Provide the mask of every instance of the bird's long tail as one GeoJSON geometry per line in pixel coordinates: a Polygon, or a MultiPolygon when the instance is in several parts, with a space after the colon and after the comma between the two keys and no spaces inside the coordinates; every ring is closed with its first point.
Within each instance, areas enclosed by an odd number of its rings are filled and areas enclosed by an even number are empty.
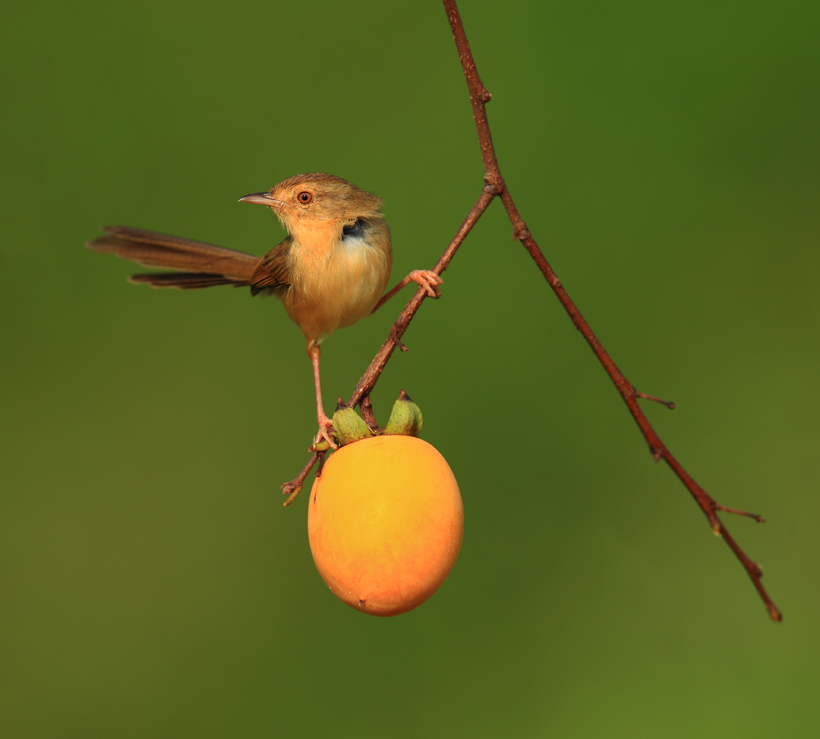
{"type": "Polygon", "coordinates": [[[181,270],[176,272],[137,274],[129,278],[133,283],[147,283],[154,287],[172,287],[180,289],[194,289],[221,285],[246,286],[250,284],[251,277],[260,257],[204,243],[128,227],[115,226],[104,228],[106,235],[89,242],[87,246],[97,252],[114,254],[147,267],[181,270]]]}

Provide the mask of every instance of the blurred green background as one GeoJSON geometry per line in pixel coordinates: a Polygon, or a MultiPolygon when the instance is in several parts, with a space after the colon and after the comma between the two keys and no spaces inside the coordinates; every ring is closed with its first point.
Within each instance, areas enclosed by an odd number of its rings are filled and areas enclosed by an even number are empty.
{"type": "MultiPolygon", "coordinates": [[[[693,737],[816,737],[820,664],[818,520],[818,359],[820,196],[820,6],[816,1],[687,3],[461,2],[461,10],[481,74],[493,97],[489,112],[502,169],[527,224],[599,337],[638,389],[675,400],[678,409],[646,408],[663,439],[699,482],[722,503],[763,513],[768,524],[728,518],[729,530],[766,572],[765,583],[786,619],[773,625],[741,567],[668,468],[654,464],[622,402],[494,204],[446,272],[443,300],[425,303],[373,396],[381,420],[401,387],[423,406],[426,438],[446,456],[460,482],[467,515],[461,559],[440,592],[418,610],[394,619],[371,619],[336,602],[316,573],[307,544],[305,496],[284,510],[279,485],[301,469],[315,424],[310,367],[300,334],[277,304],[229,289],[184,293],[128,286],[130,264],[83,249],[102,225],[124,223],[262,254],[284,236],[271,213],[235,201],[297,172],[330,171],[382,196],[394,236],[394,279],[435,262],[480,192],[482,170],[465,85],[444,12],[436,2],[193,3],[32,2],[5,7],[2,35],[2,161],[0,513],[0,735],[7,737],[693,737]]],[[[351,392],[410,290],[390,307],[327,341],[323,357],[325,404],[351,392]]]]}

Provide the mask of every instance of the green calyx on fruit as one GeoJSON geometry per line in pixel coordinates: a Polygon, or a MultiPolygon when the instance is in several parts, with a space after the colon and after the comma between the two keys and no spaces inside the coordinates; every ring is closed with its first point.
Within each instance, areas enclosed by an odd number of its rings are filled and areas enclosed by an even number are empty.
{"type": "MultiPolygon", "coordinates": [[[[337,407],[332,419],[333,435],[339,447],[377,435],[397,435],[418,436],[422,430],[423,420],[421,411],[404,390],[401,390],[399,398],[394,404],[390,417],[384,429],[368,427],[367,423],[361,418],[354,408],[347,405],[342,398],[339,398],[337,407]]],[[[309,450],[313,452],[326,452],[330,450],[330,446],[326,440],[314,442],[309,450]]]]}
{"type": "Polygon", "coordinates": [[[419,436],[423,426],[423,419],[421,411],[404,390],[401,390],[399,398],[394,404],[389,420],[383,431],[384,435],[398,435],[419,436]]]}
{"type": "Polygon", "coordinates": [[[337,442],[341,446],[373,436],[373,434],[362,419],[353,408],[346,405],[340,398],[337,408],[332,418],[333,426],[337,442]]]}

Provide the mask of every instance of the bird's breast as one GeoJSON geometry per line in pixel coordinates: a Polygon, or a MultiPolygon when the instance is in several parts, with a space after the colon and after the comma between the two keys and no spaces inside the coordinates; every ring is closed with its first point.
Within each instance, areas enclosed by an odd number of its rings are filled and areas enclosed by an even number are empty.
{"type": "Polygon", "coordinates": [[[294,239],[290,257],[291,287],[281,298],[290,316],[303,332],[310,343],[318,343],[339,328],[351,325],[370,313],[385,290],[390,274],[392,259],[389,229],[385,223],[374,225],[358,220],[354,226],[341,233],[337,230],[332,239],[304,238],[294,239]]]}

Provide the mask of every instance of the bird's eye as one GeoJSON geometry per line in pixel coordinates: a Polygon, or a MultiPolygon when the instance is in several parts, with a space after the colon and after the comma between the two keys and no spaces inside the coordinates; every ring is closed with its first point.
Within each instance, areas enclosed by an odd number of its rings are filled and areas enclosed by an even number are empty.
{"type": "Polygon", "coordinates": [[[298,194],[297,197],[298,202],[302,204],[308,204],[312,201],[313,197],[312,193],[307,191],[303,191],[298,194]]]}

